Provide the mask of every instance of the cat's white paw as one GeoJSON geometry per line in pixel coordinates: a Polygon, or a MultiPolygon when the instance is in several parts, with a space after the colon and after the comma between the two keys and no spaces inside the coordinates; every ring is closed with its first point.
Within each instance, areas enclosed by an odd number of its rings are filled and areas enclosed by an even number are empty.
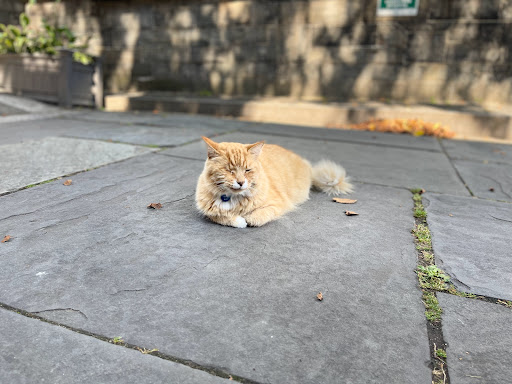
{"type": "Polygon", "coordinates": [[[245,219],[243,217],[239,216],[234,220],[234,222],[233,226],[237,228],[245,228],[247,227],[247,223],[245,219]]]}

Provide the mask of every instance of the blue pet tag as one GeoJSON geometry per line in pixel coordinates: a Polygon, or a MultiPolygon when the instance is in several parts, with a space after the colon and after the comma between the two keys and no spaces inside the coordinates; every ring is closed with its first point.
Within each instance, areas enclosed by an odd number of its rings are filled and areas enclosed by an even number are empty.
{"type": "Polygon", "coordinates": [[[221,195],[221,200],[224,202],[226,202],[230,200],[231,198],[231,196],[223,195],[221,195]]]}

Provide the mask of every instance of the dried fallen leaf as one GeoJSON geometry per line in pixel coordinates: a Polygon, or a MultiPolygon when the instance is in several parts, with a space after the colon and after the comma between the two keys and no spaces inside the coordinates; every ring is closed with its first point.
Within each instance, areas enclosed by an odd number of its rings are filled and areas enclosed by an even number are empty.
{"type": "MultiPolygon", "coordinates": [[[[444,138],[451,138],[456,134],[447,127],[443,126],[439,123],[426,122],[419,119],[375,119],[356,124],[351,124],[347,126],[351,129],[384,132],[401,133],[405,133],[417,136],[429,135],[444,138]]],[[[330,128],[342,128],[346,126],[331,125],[330,128]]]]}
{"type": "Polygon", "coordinates": [[[336,198],[336,197],[332,200],[338,203],[345,204],[352,204],[357,202],[357,200],[342,198],[336,198]]]}
{"type": "Polygon", "coordinates": [[[347,211],[349,210],[345,211],[345,213],[347,216],[358,215],[358,213],[351,211],[347,211]]]}
{"type": "Polygon", "coordinates": [[[419,193],[419,194],[423,194],[427,191],[425,189],[421,189],[419,193]]]}
{"type": "Polygon", "coordinates": [[[66,180],[63,184],[63,185],[68,186],[72,184],[72,179],[70,179],[66,180]]]}
{"type": "Polygon", "coordinates": [[[490,188],[489,189],[490,192],[494,192],[496,190],[492,187],[490,188]]]}
{"type": "Polygon", "coordinates": [[[6,235],[1,242],[3,243],[8,242],[11,238],[11,236],[7,235],[6,235]]]}
{"type": "Polygon", "coordinates": [[[449,214],[450,217],[453,217],[453,214],[449,214]]]}
{"type": "Polygon", "coordinates": [[[323,299],[323,295],[320,291],[316,296],[319,301],[322,301],[323,299]]]}
{"type": "Polygon", "coordinates": [[[233,379],[234,378],[230,375],[229,374],[229,379],[228,380],[232,381],[233,379]]]}
{"type": "Polygon", "coordinates": [[[160,209],[162,208],[162,204],[160,203],[152,203],[148,205],[147,208],[156,209],[160,209]]]}

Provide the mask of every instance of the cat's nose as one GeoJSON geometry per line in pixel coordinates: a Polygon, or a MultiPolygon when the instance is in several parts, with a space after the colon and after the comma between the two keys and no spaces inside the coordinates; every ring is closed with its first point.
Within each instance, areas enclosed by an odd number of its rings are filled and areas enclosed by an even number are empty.
{"type": "Polygon", "coordinates": [[[237,181],[237,183],[238,183],[240,187],[244,184],[245,181],[237,181]]]}

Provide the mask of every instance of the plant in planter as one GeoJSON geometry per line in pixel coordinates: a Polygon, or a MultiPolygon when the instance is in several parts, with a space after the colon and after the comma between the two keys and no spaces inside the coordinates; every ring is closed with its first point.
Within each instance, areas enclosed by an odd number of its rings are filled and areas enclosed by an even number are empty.
{"type": "Polygon", "coordinates": [[[57,102],[62,106],[82,105],[102,107],[103,87],[100,60],[85,53],[86,44],[79,45],[75,36],[70,29],[64,26],[53,26],[43,21],[42,28],[32,28],[28,16],[24,12],[19,16],[20,26],[0,24],[0,83],[8,91],[46,101],[57,102]]]}

